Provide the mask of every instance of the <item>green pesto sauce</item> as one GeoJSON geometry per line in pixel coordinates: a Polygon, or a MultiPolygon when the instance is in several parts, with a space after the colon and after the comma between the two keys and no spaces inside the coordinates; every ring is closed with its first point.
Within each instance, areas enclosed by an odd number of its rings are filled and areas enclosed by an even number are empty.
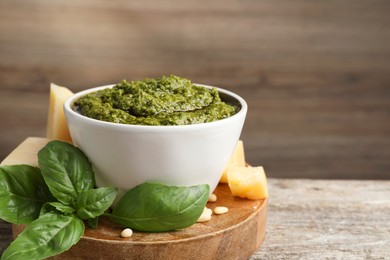
{"type": "Polygon", "coordinates": [[[99,120],[116,123],[136,125],[188,125],[215,121],[229,117],[237,113],[239,107],[223,102],[215,88],[210,89],[192,84],[190,80],[174,76],[163,76],[162,78],[128,82],[124,80],[113,87],[88,94],[79,98],[74,104],[74,109],[82,115],[99,120]]]}

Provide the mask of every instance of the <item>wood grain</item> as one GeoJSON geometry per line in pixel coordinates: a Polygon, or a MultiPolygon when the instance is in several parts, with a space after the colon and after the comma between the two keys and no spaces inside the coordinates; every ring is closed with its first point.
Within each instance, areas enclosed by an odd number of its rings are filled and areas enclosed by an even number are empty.
{"type": "MultiPolygon", "coordinates": [[[[250,259],[343,259],[385,259],[389,258],[390,234],[389,218],[390,214],[390,181],[337,180],[277,179],[269,178],[268,182],[270,195],[268,207],[267,228],[266,239],[260,248],[250,259]]],[[[0,251],[8,245],[12,238],[10,224],[0,221],[0,251]]]]}
{"type": "Polygon", "coordinates": [[[0,5],[0,158],[4,158],[14,147],[28,136],[44,136],[50,81],[67,86],[74,91],[127,79],[133,80],[170,74],[175,74],[189,78],[196,82],[220,86],[236,92],[245,98],[249,105],[249,112],[242,136],[246,146],[247,161],[253,165],[264,165],[269,176],[282,177],[390,179],[390,26],[390,2],[385,0],[297,1],[253,1],[218,0],[210,2],[190,0],[148,1],[97,0],[79,1],[35,1],[1,0],[0,5]]]}
{"type": "MultiPolygon", "coordinates": [[[[223,260],[246,259],[258,250],[265,237],[267,208],[267,200],[252,201],[233,197],[227,184],[220,184],[215,191],[218,198],[217,202],[207,204],[208,208],[213,209],[217,206],[223,205],[229,208],[229,212],[223,215],[213,215],[210,221],[195,224],[190,227],[180,230],[169,232],[156,233],[134,232],[130,238],[121,238],[120,233],[124,229],[104,218],[99,218],[99,229],[86,228],[84,235],[79,242],[68,251],[49,259],[70,259],[136,259],[154,259],[159,260],[172,259],[196,259],[223,260]]],[[[13,237],[17,236],[24,229],[24,225],[13,225],[13,237]]]]}
{"type": "Polygon", "coordinates": [[[388,259],[390,242],[390,181],[318,180],[270,179],[269,184],[270,195],[269,204],[267,230],[267,237],[261,248],[251,259],[388,259]]]}

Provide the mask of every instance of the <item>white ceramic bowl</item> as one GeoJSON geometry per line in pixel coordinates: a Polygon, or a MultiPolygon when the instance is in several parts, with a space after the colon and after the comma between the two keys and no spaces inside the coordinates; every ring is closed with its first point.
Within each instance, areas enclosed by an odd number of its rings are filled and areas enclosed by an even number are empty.
{"type": "Polygon", "coordinates": [[[73,102],[83,95],[113,86],[109,85],[90,89],[77,93],[67,99],[64,105],[64,110],[72,139],[75,145],[79,147],[89,158],[94,168],[97,186],[111,186],[118,187],[122,192],[146,181],[159,181],[170,185],[187,186],[202,184],[208,184],[213,192],[219,181],[220,177],[232,154],[240,136],[247,112],[247,104],[241,97],[229,91],[217,88],[222,99],[238,103],[241,108],[238,113],[228,118],[212,122],[192,125],[172,126],[151,126],[118,124],[89,118],[78,113],[73,110],[73,102]]]}

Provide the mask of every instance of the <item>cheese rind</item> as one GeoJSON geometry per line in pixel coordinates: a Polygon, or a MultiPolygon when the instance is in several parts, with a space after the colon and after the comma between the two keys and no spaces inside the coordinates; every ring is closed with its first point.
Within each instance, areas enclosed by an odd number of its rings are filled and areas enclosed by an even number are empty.
{"type": "Polygon", "coordinates": [[[69,141],[72,141],[67,124],[64,113],[63,108],[64,103],[68,97],[74,94],[68,88],[59,86],[51,82],[50,89],[50,98],[47,125],[46,137],[50,139],[69,141]]]}
{"type": "Polygon", "coordinates": [[[246,164],[245,159],[244,149],[244,145],[242,140],[239,140],[234,151],[232,156],[226,168],[222,174],[220,181],[220,183],[228,183],[228,174],[229,168],[236,167],[245,167],[246,164]]]}
{"type": "Polygon", "coordinates": [[[267,198],[268,196],[267,178],[263,167],[259,166],[257,167],[233,167],[229,168],[228,173],[228,184],[233,195],[239,197],[246,198],[254,200],[267,198]]]}

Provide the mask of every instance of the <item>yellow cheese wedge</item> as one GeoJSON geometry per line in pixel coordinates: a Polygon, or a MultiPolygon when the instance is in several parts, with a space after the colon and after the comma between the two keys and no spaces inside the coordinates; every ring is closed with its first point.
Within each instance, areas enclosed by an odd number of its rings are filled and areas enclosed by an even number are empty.
{"type": "Polygon", "coordinates": [[[267,179],[263,167],[260,166],[256,167],[232,167],[228,169],[228,184],[233,195],[239,197],[246,198],[254,200],[267,198],[268,194],[267,179]]]}
{"type": "Polygon", "coordinates": [[[72,142],[71,138],[64,114],[63,107],[65,100],[73,94],[68,88],[59,86],[52,83],[50,86],[50,100],[48,116],[46,137],[50,139],[62,140],[72,142]]]}
{"type": "Polygon", "coordinates": [[[50,140],[45,138],[30,137],[26,139],[6,157],[1,163],[1,165],[10,165],[25,164],[33,166],[38,166],[37,155],[40,149],[44,147],[50,140]]]}
{"type": "Polygon", "coordinates": [[[229,168],[238,166],[241,167],[245,167],[246,163],[245,161],[244,148],[243,141],[241,140],[239,140],[237,144],[234,152],[228,164],[221,177],[220,182],[221,183],[228,183],[228,177],[227,173],[229,169],[229,168]]]}

